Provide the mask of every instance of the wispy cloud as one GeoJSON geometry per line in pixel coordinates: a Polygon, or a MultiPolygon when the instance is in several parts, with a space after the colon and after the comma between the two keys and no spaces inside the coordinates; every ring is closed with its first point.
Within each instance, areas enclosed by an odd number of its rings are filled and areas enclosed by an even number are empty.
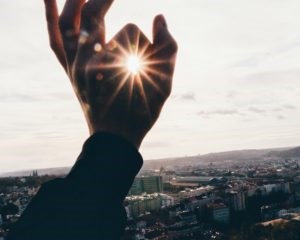
{"type": "Polygon", "coordinates": [[[293,110],[297,109],[297,107],[293,105],[289,104],[286,104],[282,106],[283,108],[289,110],[293,110]]]}
{"type": "Polygon", "coordinates": [[[251,107],[247,109],[251,112],[258,113],[266,113],[266,110],[255,107],[251,107]]]}
{"type": "Polygon", "coordinates": [[[226,95],[227,98],[231,99],[236,97],[240,94],[236,91],[229,91],[226,95]]]}
{"type": "Polygon", "coordinates": [[[1,93],[0,97],[0,101],[3,102],[34,102],[38,101],[36,102],[43,100],[40,98],[36,97],[32,95],[19,93],[9,93],[11,94],[5,93],[1,93]]]}
{"type": "Polygon", "coordinates": [[[286,118],[282,115],[277,115],[276,117],[278,118],[276,119],[283,120],[286,118]]]}
{"type": "Polygon", "coordinates": [[[191,101],[195,101],[196,99],[195,94],[193,93],[185,93],[187,94],[183,94],[181,97],[181,99],[191,101]]]}
{"type": "Polygon", "coordinates": [[[196,114],[203,117],[209,117],[219,115],[231,116],[234,115],[238,115],[242,114],[237,110],[233,109],[217,109],[219,110],[207,111],[201,111],[196,114]]]}

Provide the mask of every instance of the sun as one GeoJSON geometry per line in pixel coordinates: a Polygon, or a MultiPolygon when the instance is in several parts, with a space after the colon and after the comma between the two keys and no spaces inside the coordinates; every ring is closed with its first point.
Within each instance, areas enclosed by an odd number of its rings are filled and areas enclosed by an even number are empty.
{"type": "Polygon", "coordinates": [[[142,70],[142,66],[143,64],[141,58],[139,56],[132,54],[133,55],[129,55],[127,59],[126,65],[127,69],[132,75],[136,75],[137,74],[142,70]]]}
{"type": "MultiPolygon", "coordinates": [[[[128,102],[129,106],[132,102],[132,98],[140,95],[144,104],[146,112],[151,115],[147,96],[145,86],[149,88],[151,87],[162,94],[164,94],[161,89],[157,80],[168,79],[168,76],[164,74],[161,64],[169,64],[169,59],[156,59],[155,56],[164,46],[154,49],[153,49],[149,40],[139,32],[133,33],[129,36],[125,31],[124,36],[111,40],[104,49],[109,59],[112,59],[106,63],[101,63],[101,67],[97,64],[95,67],[96,69],[100,67],[101,69],[110,71],[114,74],[109,78],[118,80],[114,91],[109,98],[106,109],[112,104],[121,91],[127,91],[128,102]]],[[[95,49],[96,52],[100,51],[100,53],[103,49],[97,45],[95,49]]],[[[104,76],[99,73],[99,79],[97,75],[97,80],[102,80],[104,76]]]]}

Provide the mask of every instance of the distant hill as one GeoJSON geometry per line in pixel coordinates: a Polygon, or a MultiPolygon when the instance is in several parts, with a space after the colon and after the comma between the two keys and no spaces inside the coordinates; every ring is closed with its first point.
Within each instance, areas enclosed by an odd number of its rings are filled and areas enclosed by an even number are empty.
{"type": "MultiPolygon", "coordinates": [[[[253,161],[251,162],[259,161],[267,157],[271,157],[270,153],[276,153],[278,154],[282,152],[291,151],[297,148],[274,148],[272,149],[255,149],[239,150],[223,152],[204,154],[206,155],[201,155],[186,157],[173,158],[153,160],[149,160],[144,162],[144,168],[152,168],[158,169],[162,166],[189,166],[202,165],[206,165],[210,163],[217,164],[240,162],[253,161]]],[[[299,149],[300,151],[300,146],[299,149]]]]}
{"type": "MultiPolygon", "coordinates": [[[[53,168],[41,169],[37,169],[38,175],[51,175],[60,176],[65,175],[70,171],[70,167],[62,167],[58,168],[53,168]]],[[[0,177],[13,177],[28,176],[32,175],[33,171],[37,170],[35,169],[31,169],[33,170],[27,170],[21,171],[11,172],[0,174],[0,177]]]]}
{"type": "Polygon", "coordinates": [[[300,147],[297,147],[283,151],[279,151],[277,150],[269,152],[267,156],[271,157],[286,158],[284,159],[293,158],[300,158],[300,147]]]}
{"type": "MultiPolygon", "coordinates": [[[[234,163],[239,163],[249,161],[255,162],[267,158],[283,158],[283,159],[295,157],[300,157],[300,147],[288,148],[284,148],[262,149],[255,149],[239,150],[223,152],[204,154],[206,155],[189,156],[174,158],[168,158],[152,160],[148,160],[144,161],[143,169],[158,169],[162,166],[166,167],[183,166],[187,166],[206,165],[210,163],[216,164],[222,164],[227,162],[234,163]]],[[[61,168],[37,169],[39,175],[66,175],[70,171],[70,167],[65,167],[61,168]]],[[[6,177],[13,176],[11,177],[24,176],[30,176],[33,170],[25,170],[27,171],[22,171],[0,174],[0,177],[6,177]]]]}

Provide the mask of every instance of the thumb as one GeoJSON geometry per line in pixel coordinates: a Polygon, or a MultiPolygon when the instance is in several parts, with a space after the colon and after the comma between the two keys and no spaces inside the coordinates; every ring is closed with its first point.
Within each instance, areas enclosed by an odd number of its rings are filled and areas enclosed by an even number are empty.
{"type": "Polygon", "coordinates": [[[166,21],[163,15],[159,15],[155,17],[153,24],[153,44],[158,46],[158,47],[162,48],[166,47],[168,49],[164,49],[171,55],[177,52],[177,44],[176,42],[170,33],[168,29],[166,21]]]}
{"type": "Polygon", "coordinates": [[[161,35],[167,31],[168,31],[167,26],[166,20],[165,19],[163,15],[157,15],[154,20],[153,25],[153,42],[155,43],[159,41],[160,39],[160,35],[161,35]]]}

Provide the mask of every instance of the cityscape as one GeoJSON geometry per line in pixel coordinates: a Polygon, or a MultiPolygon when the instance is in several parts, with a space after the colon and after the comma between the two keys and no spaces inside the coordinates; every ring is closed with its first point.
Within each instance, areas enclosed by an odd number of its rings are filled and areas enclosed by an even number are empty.
{"type": "MultiPolygon", "coordinates": [[[[237,240],[269,240],[298,240],[300,235],[300,148],[290,148],[290,149],[232,152],[198,157],[207,160],[199,161],[191,161],[190,157],[186,157],[186,165],[177,160],[145,162],[145,165],[135,180],[124,202],[124,206],[127,213],[128,220],[123,239],[145,240],[150,239],[161,240],[170,239],[237,240]]],[[[5,239],[5,236],[20,216],[32,198],[37,192],[42,183],[57,177],[54,173],[50,175],[34,169],[29,175],[0,178],[0,239],[5,239]]]]}

